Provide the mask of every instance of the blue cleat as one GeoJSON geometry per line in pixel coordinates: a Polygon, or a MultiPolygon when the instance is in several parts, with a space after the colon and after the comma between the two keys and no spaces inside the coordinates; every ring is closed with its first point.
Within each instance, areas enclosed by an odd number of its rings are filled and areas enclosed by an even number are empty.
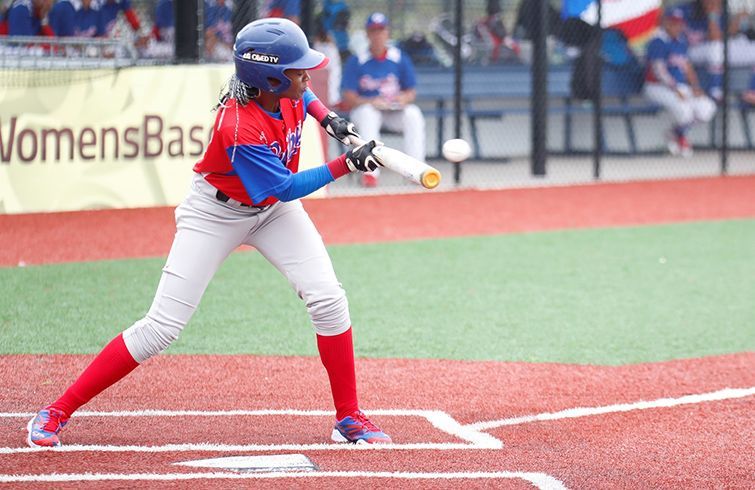
{"type": "Polygon", "coordinates": [[[392,439],[368,419],[363,412],[358,410],[350,416],[345,417],[336,423],[332,433],[331,438],[334,442],[345,442],[357,444],[361,444],[392,443],[392,439]]]}
{"type": "Polygon", "coordinates": [[[68,422],[69,418],[62,411],[51,408],[46,408],[38,412],[34,418],[30,420],[27,426],[28,433],[27,442],[31,447],[59,447],[61,444],[58,434],[68,422]]]}

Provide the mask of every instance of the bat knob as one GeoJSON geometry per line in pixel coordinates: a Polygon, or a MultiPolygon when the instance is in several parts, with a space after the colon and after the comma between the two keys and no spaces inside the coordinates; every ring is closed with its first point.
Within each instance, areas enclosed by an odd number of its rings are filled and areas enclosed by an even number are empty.
{"type": "Polygon", "coordinates": [[[428,189],[433,189],[439,185],[441,180],[441,175],[439,171],[435,169],[431,169],[433,170],[428,170],[422,173],[420,181],[422,186],[428,189]]]}

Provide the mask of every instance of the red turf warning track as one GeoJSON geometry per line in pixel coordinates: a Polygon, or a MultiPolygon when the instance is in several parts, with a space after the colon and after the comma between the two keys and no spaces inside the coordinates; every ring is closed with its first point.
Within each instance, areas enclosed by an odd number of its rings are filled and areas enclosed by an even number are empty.
{"type": "MultiPolygon", "coordinates": [[[[291,451],[307,453],[323,471],[446,472],[461,471],[522,471],[549,474],[571,488],[745,488],[752,485],[755,453],[752,436],[755,399],[751,396],[744,398],[504,426],[486,431],[506,443],[501,450],[291,451]]],[[[677,397],[755,385],[755,353],[619,367],[428,360],[359,360],[359,381],[364,409],[402,408],[443,410],[463,424],[504,419],[580,407],[593,407],[677,397]]],[[[281,409],[328,410],[331,405],[324,371],[317,358],[264,358],[245,356],[163,356],[154,359],[86,407],[90,411],[158,409],[179,410],[281,409]]],[[[73,421],[64,432],[66,444],[123,445],[156,445],[207,442],[219,444],[316,444],[326,442],[331,422],[328,417],[270,417],[99,418],[86,416],[73,421]]],[[[95,451],[79,453],[25,453],[0,455],[0,474],[93,473],[165,473],[210,471],[174,466],[173,462],[239,454],[210,452],[104,453],[95,451]]],[[[6,378],[0,392],[0,412],[24,412],[55,396],[92,357],[59,355],[55,356],[8,356],[0,358],[1,372],[24,372],[25,377],[6,378]]],[[[432,442],[460,442],[417,418],[383,416],[377,420],[397,443],[432,442]]],[[[462,487],[532,488],[520,481],[422,481],[365,479],[358,486],[457,488],[462,487]]],[[[23,447],[25,418],[0,418],[0,448],[23,447]]],[[[333,479],[310,479],[290,483],[307,488],[323,488],[334,485],[333,479]]],[[[262,488],[283,486],[283,481],[253,482],[262,488]]],[[[200,487],[219,487],[231,482],[200,482],[200,487]]],[[[354,480],[343,480],[344,485],[355,486],[354,480]]]]}
{"type": "MultiPolygon", "coordinates": [[[[574,228],[599,227],[755,217],[755,176],[641,182],[490,191],[428,192],[397,196],[380,196],[307,200],[305,205],[327,243],[359,243],[574,228]],[[352,209],[359,209],[357,219],[352,209]]],[[[173,207],[46,214],[0,215],[1,244],[0,251],[0,266],[14,266],[20,263],[33,264],[167,255],[174,234],[173,207]]]]}

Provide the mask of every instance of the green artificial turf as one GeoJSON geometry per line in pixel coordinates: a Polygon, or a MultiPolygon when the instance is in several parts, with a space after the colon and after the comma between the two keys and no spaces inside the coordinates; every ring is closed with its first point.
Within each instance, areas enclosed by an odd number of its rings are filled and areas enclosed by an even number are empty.
{"type": "MultiPolygon", "coordinates": [[[[755,346],[755,219],[629,228],[580,230],[379,244],[333,246],[329,248],[339,277],[348,293],[355,330],[357,355],[372,357],[415,357],[607,364],[611,365],[754,350],[755,346]]],[[[0,269],[0,353],[95,353],[112,337],[148,311],[164,259],[141,259],[0,269]]],[[[313,335],[304,307],[281,276],[256,252],[234,253],[217,273],[191,323],[168,353],[240,353],[298,355],[317,355],[313,335]]]]}

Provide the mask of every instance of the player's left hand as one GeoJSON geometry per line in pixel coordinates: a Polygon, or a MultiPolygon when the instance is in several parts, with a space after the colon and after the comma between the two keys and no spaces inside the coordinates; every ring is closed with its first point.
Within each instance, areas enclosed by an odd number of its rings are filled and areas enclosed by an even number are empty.
{"type": "Polygon", "coordinates": [[[352,172],[356,171],[365,172],[370,172],[375,170],[382,165],[380,162],[372,152],[376,146],[380,146],[383,144],[372,139],[372,141],[366,142],[347,151],[345,155],[346,164],[352,172]]]}
{"type": "Polygon", "coordinates": [[[322,120],[321,124],[328,134],[342,143],[347,145],[350,144],[350,137],[360,138],[359,134],[356,130],[354,124],[344,118],[340,117],[335,112],[331,112],[322,120]]]}

